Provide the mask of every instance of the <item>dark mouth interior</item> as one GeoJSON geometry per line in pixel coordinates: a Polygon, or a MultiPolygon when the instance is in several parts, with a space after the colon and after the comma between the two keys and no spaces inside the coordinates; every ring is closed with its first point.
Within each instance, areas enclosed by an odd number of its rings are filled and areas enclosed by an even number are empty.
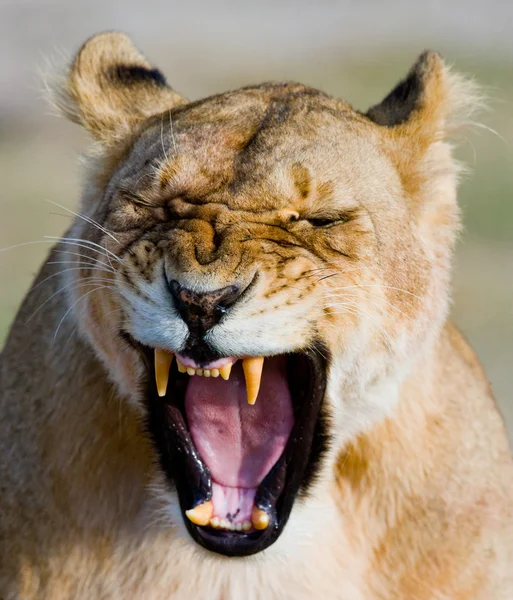
{"type": "Polygon", "coordinates": [[[319,461],[327,446],[326,420],[324,414],[323,405],[326,383],[326,360],[318,349],[286,355],[286,372],[294,416],[294,425],[281,455],[259,485],[254,500],[254,505],[267,513],[271,519],[265,530],[231,531],[193,524],[185,515],[186,511],[212,498],[213,482],[210,471],[193,442],[185,408],[186,391],[192,377],[178,371],[175,361],[171,367],[166,397],[158,397],[155,381],[153,351],[148,348],[143,348],[148,368],[147,390],[148,416],[148,430],[157,448],[161,466],[170,481],[176,485],[185,524],[192,537],[201,545],[209,550],[229,556],[243,556],[256,553],[271,545],[278,538],[286,523],[296,497],[306,493],[315,475],[319,461]]]}

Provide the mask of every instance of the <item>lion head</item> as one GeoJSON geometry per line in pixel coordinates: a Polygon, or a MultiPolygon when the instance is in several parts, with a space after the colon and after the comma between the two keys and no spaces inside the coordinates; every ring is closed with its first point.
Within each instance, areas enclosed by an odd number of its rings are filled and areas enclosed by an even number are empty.
{"type": "Polygon", "coordinates": [[[64,241],[70,257],[81,254],[80,268],[69,271],[69,305],[83,335],[103,362],[108,376],[144,416],[159,464],[159,492],[170,497],[193,539],[208,549],[227,555],[250,555],[271,545],[283,532],[293,508],[305,521],[329,503],[327,492],[339,452],[347,441],[393,410],[401,383],[419,356],[428,351],[446,318],[451,251],[459,220],[455,194],[458,170],[446,138],[471,96],[469,85],[449,73],[437,53],[423,53],[404,80],[378,105],[363,113],[324,93],[296,83],[269,83],[190,102],[177,94],[121,33],[95,35],[79,50],[58,97],[66,116],[88,128],[97,142],[90,158],[81,211],[64,241]]]}

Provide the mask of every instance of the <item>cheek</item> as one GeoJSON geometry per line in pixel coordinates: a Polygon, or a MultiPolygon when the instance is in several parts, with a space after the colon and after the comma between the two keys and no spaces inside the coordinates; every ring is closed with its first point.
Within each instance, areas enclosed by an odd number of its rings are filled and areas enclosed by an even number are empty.
{"type": "Polygon", "coordinates": [[[335,347],[347,349],[361,342],[362,334],[375,326],[379,326],[381,315],[375,300],[378,282],[371,268],[367,268],[363,262],[340,261],[327,271],[326,279],[324,280],[322,300],[322,316],[318,325],[319,329],[331,347],[335,347]]]}
{"type": "MultiPolygon", "coordinates": [[[[112,289],[101,289],[90,293],[83,301],[83,305],[76,314],[81,335],[86,338],[98,359],[102,362],[108,373],[110,378],[115,384],[120,394],[134,401],[138,407],[137,399],[134,395],[141,377],[144,375],[144,370],[137,353],[118,335],[123,322],[123,313],[116,288],[113,285],[112,289]]],[[[76,306],[80,306],[80,301],[76,306]]]]}
{"type": "Polygon", "coordinates": [[[99,336],[107,338],[115,337],[115,333],[119,330],[123,319],[123,312],[118,289],[114,281],[108,289],[103,289],[90,295],[89,311],[91,322],[91,326],[97,330],[99,336]]]}
{"type": "Polygon", "coordinates": [[[349,346],[357,333],[359,320],[358,312],[353,305],[344,306],[342,302],[328,302],[324,308],[318,324],[318,329],[321,335],[331,349],[349,346]]]}

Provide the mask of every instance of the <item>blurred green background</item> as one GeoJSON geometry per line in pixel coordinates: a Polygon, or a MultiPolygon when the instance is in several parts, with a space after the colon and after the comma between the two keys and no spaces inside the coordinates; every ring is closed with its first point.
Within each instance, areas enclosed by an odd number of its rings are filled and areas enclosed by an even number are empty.
{"type": "MultiPolygon", "coordinates": [[[[456,0],[443,2],[367,1],[354,2],[271,0],[250,3],[212,0],[184,3],[160,0],[114,2],[29,0],[2,1],[0,14],[0,249],[62,233],[69,221],[44,200],[48,199],[74,208],[78,202],[81,171],[78,156],[87,146],[86,136],[76,127],[52,116],[42,94],[41,73],[63,65],[83,41],[98,30],[117,29],[130,33],[149,59],[163,70],[172,86],[191,99],[239,86],[274,79],[298,80],[344,98],[361,110],[379,101],[406,72],[419,53],[427,48],[439,50],[455,69],[471,75],[488,90],[490,110],[478,118],[482,126],[467,134],[455,151],[472,169],[459,188],[465,226],[455,256],[453,318],[471,341],[484,365],[512,435],[513,431],[513,40],[513,1],[456,0]]],[[[0,345],[18,306],[47,251],[47,244],[34,244],[0,253],[0,345]]]]}

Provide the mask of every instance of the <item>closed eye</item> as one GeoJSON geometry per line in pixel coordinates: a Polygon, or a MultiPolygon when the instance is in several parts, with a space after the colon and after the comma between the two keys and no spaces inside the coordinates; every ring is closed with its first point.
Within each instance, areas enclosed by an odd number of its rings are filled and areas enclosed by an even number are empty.
{"type": "Polygon", "coordinates": [[[349,212],[344,213],[335,215],[329,215],[323,216],[304,218],[308,223],[314,227],[319,228],[326,228],[343,223],[350,221],[354,216],[353,214],[349,212]]]}
{"type": "Polygon", "coordinates": [[[151,202],[140,195],[130,190],[121,187],[120,192],[123,198],[127,201],[138,206],[143,206],[149,208],[157,208],[157,205],[151,202]]]}
{"type": "Polygon", "coordinates": [[[315,227],[320,227],[325,228],[333,225],[339,222],[340,221],[336,219],[326,218],[311,218],[309,219],[305,219],[309,222],[308,223],[315,227]]]}

